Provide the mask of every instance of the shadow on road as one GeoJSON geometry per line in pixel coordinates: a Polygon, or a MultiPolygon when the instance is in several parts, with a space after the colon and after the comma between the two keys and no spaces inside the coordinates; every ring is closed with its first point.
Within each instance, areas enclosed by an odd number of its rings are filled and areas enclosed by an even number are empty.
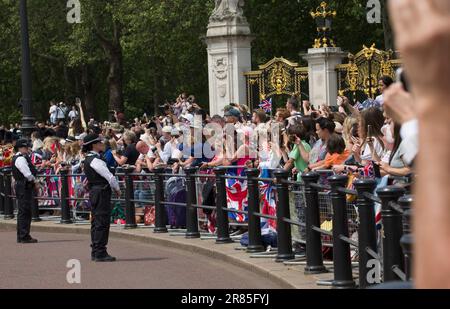
{"type": "Polygon", "coordinates": [[[117,262],[131,262],[148,261],[156,261],[165,260],[169,259],[166,257],[158,258],[152,257],[148,257],[150,258],[145,258],[127,259],[121,259],[119,258],[118,257],[117,262]]]}
{"type": "Polygon", "coordinates": [[[44,241],[39,240],[38,244],[41,243],[39,244],[52,243],[58,243],[75,242],[81,242],[84,240],[42,240],[44,241]]]}

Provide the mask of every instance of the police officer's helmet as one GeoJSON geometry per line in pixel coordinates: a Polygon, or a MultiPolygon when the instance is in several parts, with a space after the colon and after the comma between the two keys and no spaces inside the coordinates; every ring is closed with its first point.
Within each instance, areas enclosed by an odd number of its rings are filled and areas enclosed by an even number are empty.
{"type": "Polygon", "coordinates": [[[21,148],[26,147],[26,148],[30,148],[31,146],[28,140],[24,139],[21,139],[16,142],[14,147],[15,151],[16,151],[21,148]]]}

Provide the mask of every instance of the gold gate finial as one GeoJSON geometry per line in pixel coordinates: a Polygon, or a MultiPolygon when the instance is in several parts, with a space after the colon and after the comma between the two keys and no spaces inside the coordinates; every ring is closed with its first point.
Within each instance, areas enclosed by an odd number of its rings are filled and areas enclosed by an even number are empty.
{"type": "Polygon", "coordinates": [[[311,11],[310,13],[312,17],[315,21],[317,26],[318,38],[316,38],[314,43],[313,48],[330,47],[328,46],[336,47],[334,41],[331,37],[331,28],[333,20],[336,17],[337,13],[335,10],[328,9],[328,2],[322,1],[319,7],[317,7],[315,11],[311,11]]]}
{"type": "Polygon", "coordinates": [[[375,44],[373,44],[368,47],[364,45],[362,50],[355,54],[348,54],[348,64],[337,65],[338,75],[339,93],[351,93],[355,100],[357,95],[374,99],[379,92],[378,86],[378,82],[381,76],[387,76],[394,77],[395,73],[395,69],[401,65],[401,60],[396,59],[392,59],[394,52],[390,50],[386,51],[377,49],[375,44]]]}

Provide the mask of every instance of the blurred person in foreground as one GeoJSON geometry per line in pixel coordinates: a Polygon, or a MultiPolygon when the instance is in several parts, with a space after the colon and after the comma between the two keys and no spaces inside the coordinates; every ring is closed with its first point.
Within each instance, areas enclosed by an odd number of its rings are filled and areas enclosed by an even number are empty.
{"type": "Polygon", "coordinates": [[[448,187],[450,180],[450,144],[445,141],[450,141],[450,103],[448,99],[450,95],[450,0],[390,0],[389,7],[395,33],[397,47],[402,55],[409,84],[414,98],[415,106],[404,102],[402,89],[395,87],[386,91],[385,98],[385,107],[389,116],[399,123],[403,123],[404,135],[418,130],[420,152],[415,162],[418,179],[415,189],[415,196],[413,231],[414,235],[414,279],[416,288],[450,288],[450,264],[448,260],[450,253],[450,247],[446,245],[450,236],[450,191],[448,187]],[[418,119],[414,126],[414,118],[418,119]]]}

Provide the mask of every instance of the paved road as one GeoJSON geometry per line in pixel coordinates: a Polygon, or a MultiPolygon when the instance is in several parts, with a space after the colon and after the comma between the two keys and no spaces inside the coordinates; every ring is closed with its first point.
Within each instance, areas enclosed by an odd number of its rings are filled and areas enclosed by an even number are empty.
{"type": "Polygon", "coordinates": [[[215,288],[219,289],[240,288],[256,288],[261,289],[280,288],[276,284],[267,279],[245,270],[199,255],[176,249],[124,240],[110,239],[109,252],[118,258],[117,263],[95,263],[90,261],[90,250],[88,236],[82,235],[43,233],[34,233],[33,236],[41,241],[37,244],[16,244],[15,232],[0,232],[0,288],[97,288],[177,288],[200,289],[215,288]],[[81,284],[67,284],[66,275],[69,270],[65,265],[69,259],[78,259],[81,263],[81,284]]]}

